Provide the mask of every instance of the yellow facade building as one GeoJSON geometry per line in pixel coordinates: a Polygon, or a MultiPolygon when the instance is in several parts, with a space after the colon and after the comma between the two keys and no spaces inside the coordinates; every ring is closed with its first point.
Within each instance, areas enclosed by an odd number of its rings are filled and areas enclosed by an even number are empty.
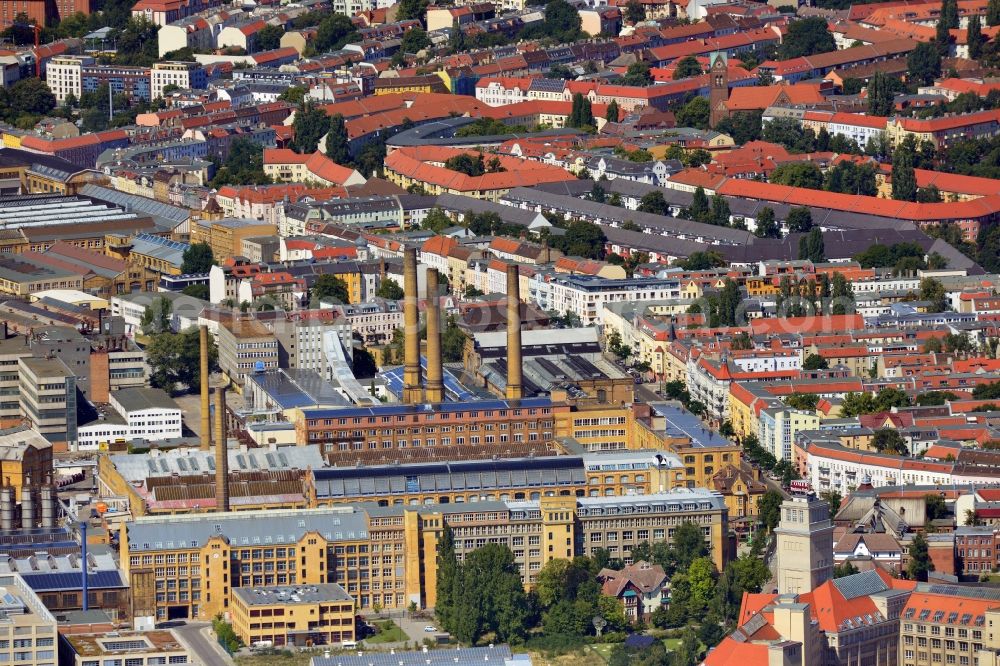
{"type": "Polygon", "coordinates": [[[339,584],[324,584],[301,586],[238,587],[232,589],[230,609],[233,630],[247,646],[290,646],[330,645],[355,640],[355,608],[353,600],[339,584]]]}
{"type": "Polygon", "coordinates": [[[361,610],[377,605],[387,609],[402,609],[414,603],[423,608],[435,606],[436,546],[446,522],[452,528],[458,557],[492,542],[510,547],[525,586],[532,587],[545,561],[604,550],[631,563],[631,550],[640,543],[670,542],[678,526],[690,522],[701,528],[715,565],[721,570],[725,563],[729,513],[722,497],[710,491],[682,489],[667,493],[621,497],[543,497],[534,501],[485,501],[468,503],[401,506],[349,505],[297,511],[270,511],[139,518],[122,526],[120,543],[123,570],[132,588],[136,612],[147,612],[161,621],[169,619],[210,619],[220,612],[233,616],[233,588],[340,584],[361,610]]]}

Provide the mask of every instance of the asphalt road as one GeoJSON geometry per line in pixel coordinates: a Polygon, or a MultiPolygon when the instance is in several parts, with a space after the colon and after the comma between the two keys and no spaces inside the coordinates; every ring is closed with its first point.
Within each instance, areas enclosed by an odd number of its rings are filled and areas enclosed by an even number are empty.
{"type": "Polygon", "coordinates": [[[209,623],[197,622],[172,628],[182,644],[183,643],[202,666],[233,666],[234,662],[218,643],[209,623]]]}

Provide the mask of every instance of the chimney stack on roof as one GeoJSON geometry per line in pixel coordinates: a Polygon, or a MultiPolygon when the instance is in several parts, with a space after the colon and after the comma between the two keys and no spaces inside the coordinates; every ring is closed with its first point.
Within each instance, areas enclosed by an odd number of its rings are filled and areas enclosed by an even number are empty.
{"type": "Polygon", "coordinates": [[[216,439],[216,447],[215,451],[216,463],[216,511],[229,511],[228,462],[226,423],[226,390],[223,386],[215,389],[216,403],[215,409],[216,439]]]}
{"type": "Polygon", "coordinates": [[[200,356],[200,379],[201,417],[200,450],[209,451],[211,447],[211,427],[209,386],[208,349],[209,345],[208,336],[208,329],[206,325],[200,325],[199,330],[200,356]]]}
{"type": "Polygon", "coordinates": [[[423,392],[421,386],[420,342],[419,337],[418,289],[417,278],[417,256],[415,248],[407,248],[404,252],[404,379],[403,402],[407,404],[418,404],[423,402],[423,392]]]}
{"type": "Polygon", "coordinates": [[[426,279],[427,362],[425,397],[428,403],[441,403],[444,399],[442,358],[441,319],[439,293],[439,277],[437,269],[431,269],[427,270],[426,279]]]}
{"type": "Polygon", "coordinates": [[[519,270],[517,264],[510,264],[507,268],[507,369],[506,399],[518,400],[523,397],[522,374],[523,376],[521,340],[520,296],[519,270]]]}

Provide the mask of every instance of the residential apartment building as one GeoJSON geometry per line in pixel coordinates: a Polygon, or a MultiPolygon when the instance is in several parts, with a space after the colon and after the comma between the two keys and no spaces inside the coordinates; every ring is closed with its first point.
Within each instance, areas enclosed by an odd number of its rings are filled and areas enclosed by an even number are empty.
{"type": "Polygon", "coordinates": [[[760,410],[758,438],[760,445],[779,460],[792,460],[793,446],[797,433],[804,430],[816,430],[819,426],[820,420],[817,414],[788,408],[768,408],[760,410]]]}
{"type": "Polygon", "coordinates": [[[183,62],[169,61],[154,63],[150,71],[150,90],[153,99],[163,97],[165,87],[174,86],[182,90],[204,90],[207,86],[207,77],[204,67],[198,62],[183,62]]]}
{"type": "Polygon", "coordinates": [[[218,331],[219,364],[222,371],[229,381],[238,387],[242,387],[246,376],[259,370],[275,369],[279,367],[279,359],[278,343],[273,332],[268,326],[257,320],[238,318],[221,322],[218,331]]]}
{"type": "Polygon", "coordinates": [[[531,586],[545,562],[555,558],[568,558],[605,548],[630,564],[632,547],[644,542],[669,542],[678,526],[691,521],[701,529],[716,567],[723,567],[729,519],[722,498],[706,490],[684,490],[639,497],[544,497],[536,501],[488,502],[381,507],[352,505],[296,511],[269,511],[140,518],[123,525],[121,537],[122,567],[132,587],[137,607],[148,607],[158,619],[208,619],[220,612],[233,612],[232,589],[279,585],[304,586],[337,583],[365,610],[377,603],[386,609],[402,609],[412,602],[421,607],[432,607],[436,599],[436,546],[445,522],[452,528],[459,559],[488,543],[500,543],[511,548],[525,584],[531,586]]]}
{"type": "Polygon", "coordinates": [[[529,293],[542,310],[575,314],[584,326],[602,323],[602,312],[605,304],[614,302],[676,298],[680,297],[680,283],[675,280],[639,277],[620,280],[605,279],[597,276],[581,275],[546,274],[538,273],[530,282],[529,293]]]}
{"type": "MultiPolygon", "coordinates": [[[[928,585],[917,587],[909,597],[900,622],[900,666],[933,666],[937,664],[954,664],[958,666],[981,666],[984,661],[977,661],[977,656],[984,648],[994,653],[999,645],[992,636],[995,629],[987,624],[987,616],[992,620],[1000,620],[996,601],[987,588],[957,588],[953,586],[928,585]]],[[[990,665],[996,661],[987,661],[990,665]]]]}
{"type": "Polygon", "coordinates": [[[46,69],[46,83],[54,95],[58,104],[63,104],[68,96],[73,95],[78,101],[83,92],[82,79],[82,71],[84,66],[92,66],[96,60],[90,56],[58,56],[49,60],[46,69]]]}

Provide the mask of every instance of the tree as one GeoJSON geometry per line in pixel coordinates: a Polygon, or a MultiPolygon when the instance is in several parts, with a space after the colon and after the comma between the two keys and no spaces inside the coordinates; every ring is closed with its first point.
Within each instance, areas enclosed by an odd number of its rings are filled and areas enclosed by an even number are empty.
{"type": "Polygon", "coordinates": [[[757,217],[754,233],[758,238],[781,238],[781,233],[780,228],[776,221],[774,210],[769,207],[763,207],[757,217]]]}
{"type": "Polygon", "coordinates": [[[565,234],[561,237],[553,237],[553,245],[558,245],[557,249],[568,255],[601,260],[605,257],[607,238],[599,226],[584,220],[574,220],[568,227],[565,234]]]}
{"type": "MultiPolygon", "coordinates": [[[[349,17],[338,13],[332,13],[324,17],[317,27],[317,32],[312,44],[318,52],[337,50],[358,36],[357,30],[349,17]]],[[[423,2],[426,7],[426,0],[406,0],[399,5],[400,9],[397,20],[404,21],[405,17],[399,15],[403,13],[405,4],[415,2],[423,2]]]]}
{"type": "Polygon", "coordinates": [[[828,191],[863,196],[877,196],[876,173],[876,167],[873,163],[860,164],[850,161],[843,161],[827,171],[822,188],[828,191]]]}
{"type": "Polygon", "coordinates": [[[211,183],[212,187],[218,188],[230,184],[244,185],[253,184],[266,184],[271,182],[270,178],[263,172],[263,146],[251,139],[244,137],[237,137],[230,145],[229,153],[223,165],[217,169],[216,174],[211,183]]]}
{"type": "Polygon", "coordinates": [[[789,212],[786,223],[790,232],[807,232],[811,230],[813,225],[811,213],[810,209],[804,206],[793,207],[789,212]]]}
{"type": "Polygon", "coordinates": [[[325,141],[325,148],[327,157],[338,164],[345,165],[349,164],[351,159],[349,147],[349,143],[345,120],[341,114],[336,114],[330,119],[325,141]]]}
{"type": "Polygon", "coordinates": [[[941,73],[941,55],[934,43],[924,42],[918,42],[914,50],[910,52],[907,58],[908,78],[919,85],[930,85],[941,73]]]}
{"type": "Polygon", "coordinates": [[[625,75],[620,81],[621,85],[630,86],[649,87],[653,82],[649,64],[643,61],[638,61],[629,65],[625,75]]]}
{"type": "Polygon", "coordinates": [[[695,128],[704,130],[708,128],[709,124],[710,110],[709,103],[706,97],[697,96],[693,98],[676,111],[675,115],[677,126],[695,128]]]}
{"type": "Polygon", "coordinates": [[[917,185],[912,152],[902,149],[894,150],[892,165],[892,199],[907,201],[916,201],[917,185]]]}
{"type": "Polygon", "coordinates": [[[1000,25],[1000,0],[989,0],[986,13],[986,24],[991,27],[1000,25]]]}
{"type": "Polygon", "coordinates": [[[930,312],[942,312],[946,310],[948,305],[947,291],[941,282],[935,278],[925,277],[920,281],[920,299],[931,302],[928,308],[930,312]]]}
{"type": "Polygon", "coordinates": [[[799,238],[799,259],[819,263],[826,261],[825,250],[825,244],[822,232],[819,228],[814,227],[805,235],[799,238]]]}
{"type": "Polygon", "coordinates": [[[873,447],[880,453],[903,456],[909,455],[909,450],[904,439],[897,430],[890,428],[884,428],[876,431],[873,438],[872,443],[873,447]]]}
{"type": "Polygon", "coordinates": [[[707,609],[714,596],[718,574],[710,557],[701,557],[692,561],[686,571],[691,594],[688,608],[690,613],[694,613],[696,617],[700,617],[707,609]]]}
{"type": "Polygon", "coordinates": [[[793,21],[789,24],[787,33],[779,49],[780,59],[789,59],[821,53],[836,51],[836,43],[828,27],[827,20],[818,16],[793,21]]]}
{"type": "Polygon", "coordinates": [[[693,523],[685,522],[676,529],[670,547],[670,551],[674,565],[677,570],[687,570],[693,562],[699,558],[706,557],[709,553],[700,527],[693,523]]]}
{"type": "Polygon", "coordinates": [[[3,91],[0,101],[4,102],[4,109],[1,113],[11,122],[24,115],[38,116],[47,114],[56,107],[56,100],[54,95],[46,84],[37,78],[32,77],[18,80],[7,89],[3,91]]]}
{"type": "Polygon", "coordinates": [[[831,490],[820,493],[820,497],[828,502],[829,506],[829,514],[832,519],[839,511],[843,500],[843,498],[840,492],[836,490],[831,490]]]}
{"type": "Polygon", "coordinates": [[[639,0],[629,0],[625,7],[625,17],[626,21],[633,24],[641,22],[646,19],[646,15],[645,8],[639,0]]]}
{"type": "MultiPolygon", "coordinates": [[[[564,0],[549,0],[545,6],[545,20],[543,25],[538,27],[548,36],[560,42],[573,42],[585,35],[581,29],[582,21],[580,16],[574,7],[564,0]]],[[[530,28],[524,34],[530,36],[530,28]]]]}
{"type": "Polygon", "coordinates": [[[312,287],[310,294],[310,300],[317,304],[324,299],[331,300],[338,303],[350,303],[349,293],[347,284],[341,279],[331,274],[323,274],[318,277],[312,287]]]}
{"type": "Polygon", "coordinates": [[[172,302],[165,297],[157,297],[144,310],[140,322],[144,335],[153,335],[168,332],[172,330],[172,302]]]}
{"type": "Polygon", "coordinates": [[[934,520],[947,517],[949,513],[944,499],[940,494],[932,493],[925,494],[925,507],[926,515],[928,520],[934,520]]]}
{"type": "Polygon", "coordinates": [[[780,521],[780,506],[784,499],[779,491],[769,490],[759,500],[759,515],[762,522],[769,531],[773,530],[777,526],[780,521]]]}
{"type": "Polygon", "coordinates": [[[495,632],[499,641],[517,640],[524,634],[529,607],[513,553],[506,546],[490,543],[469,553],[459,567],[452,595],[451,630],[462,642],[475,643],[484,633],[495,632]]]}
{"type": "Polygon", "coordinates": [[[268,25],[256,33],[256,48],[260,51],[267,51],[276,49],[280,47],[280,41],[285,31],[280,26],[268,25]]]}
{"type": "Polygon", "coordinates": [[[909,562],[906,571],[907,577],[913,580],[926,582],[928,573],[934,570],[934,565],[930,558],[928,551],[928,545],[923,533],[919,532],[915,535],[908,550],[909,562]]]}
{"type": "MultiPolygon", "coordinates": [[[[166,332],[154,335],[146,348],[147,363],[150,368],[150,385],[171,392],[175,391],[179,386],[186,387],[193,392],[200,391],[200,334],[195,327],[177,334],[166,332]]],[[[210,372],[218,369],[218,351],[214,340],[209,337],[209,362],[210,372]]]]}
{"type": "Polygon", "coordinates": [[[429,3],[428,0],[402,0],[399,4],[396,19],[397,21],[414,20],[422,21],[425,19],[427,7],[429,3]]]}
{"type": "Polygon", "coordinates": [[[803,362],[802,367],[805,370],[813,371],[823,369],[828,369],[830,364],[821,356],[817,354],[809,354],[803,362]]]}
{"type": "Polygon", "coordinates": [[[382,281],[376,293],[377,296],[388,300],[401,300],[404,296],[404,292],[401,286],[396,281],[391,278],[387,278],[382,281]]]}
{"type": "Polygon", "coordinates": [[[805,411],[814,411],[818,405],[819,395],[815,394],[794,392],[783,400],[790,407],[805,411]]]}
{"type": "Polygon", "coordinates": [[[432,45],[431,41],[427,33],[423,29],[415,27],[407,31],[402,37],[400,48],[403,52],[410,54],[414,54],[432,45]]]}
{"type": "Polygon", "coordinates": [[[716,250],[709,250],[705,251],[695,251],[678,265],[685,270],[690,271],[695,271],[706,270],[726,265],[726,261],[716,250]]]}
{"type": "Polygon", "coordinates": [[[708,198],[702,186],[698,186],[692,196],[692,203],[686,212],[686,216],[697,221],[704,221],[710,213],[710,206],[708,198]]]}
{"type": "Polygon", "coordinates": [[[859,570],[849,561],[845,561],[844,563],[835,565],[833,572],[833,578],[835,579],[859,573],[859,570]]]}
{"type": "Polygon", "coordinates": [[[738,146],[761,138],[762,128],[762,111],[742,111],[729,117],[724,118],[717,123],[714,129],[719,132],[731,136],[738,146]]]}
{"type": "Polygon", "coordinates": [[[436,582],[437,598],[435,606],[435,613],[442,626],[447,630],[452,631],[456,600],[454,596],[456,581],[459,575],[459,565],[455,551],[453,531],[448,523],[445,521],[437,547],[437,571],[436,582]]]}
{"type": "Polygon", "coordinates": [[[824,178],[822,171],[815,162],[790,162],[780,165],[772,171],[769,182],[784,185],[814,189],[822,189],[824,178]]]}
{"type": "Polygon", "coordinates": [[[452,24],[449,34],[449,49],[452,54],[460,53],[464,51],[468,48],[466,36],[457,19],[455,19],[452,24]]]}
{"type": "Polygon", "coordinates": [[[458,325],[454,315],[449,315],[444,329],[442,333],[442,357],[445,362],[458,362],[463,360],[464,349],[467,338],[466,334],[458,325]]]}
{"type": "Polygon", "coordinates": [[[980,17],[978,14],[974,14],[968,18],[967,35],[967,42],[969,55],[969,59],[978,60],[982,53],[983,43],[983,37],[980,17]]]}
{"type": "Polygon", "coordinates": [[[638,206],[637,211],[660,215],[669,215],[669,207],[661,191],[655,190],[643,195],[638,206]]]}
{"type": "Polygon", "coordinates": [[[595,126],[595,120],[593,115],[591,102],[580,93],[573,93],[571,112],[566,122],[566,126],[574,128],[591,127],[595,126]]]}
{"type": "Polygon", "coordinates": [[[717,193],[711,199],[711,208],[708,221],[712,224],[718,226],[729,226],[732,214],[727,200],[717,193]]]}
{"type": "Polygon", "coordinates": [[[212,266],[216,264],[211,247],[207,243],[197,242],[189,245],[183,252],[181,270],[182,274],[201,274],[208,273],[212,266]]]}
{"type": "Polygon", "coordinates": [[[868,91],[868,110],[870,115],[877,116],[886,116],[891,115],[894,107],[894,94],[891,86],[889,82],[889,77],[882,72],[876,72],[873,77],[869,80],[867,91],[868,91]]]}
{"type": "Polygon", "coordinates": [[[701,65],[697,58],[693,56],[686,56],[676,64],[673,75],[673,80],[679,80],[695,76],[701,75],[703,72],[701,65]]]}
{"type": "Polygon", "coordinates": [[[619,120],[620,111],[619,106],[616,100],[612,100],[608,105],[606,109],[606,120],[610,122],[618,122],[619,120]]]}
{"type": "Polygon", "coordinates": [[[181,290],[183,294],[206,301],[210,299],[210,291],[207,284],[190,284],[181,290]]]}
{"type": "Polygon", "coordinates": [[[311,104],[306,104],[297,111],[293,123],[293,146],[296,152],[309,154],[316,151],[320,140],[327,132],[330,126],[330,119],[324,110],[311,104]]]}

